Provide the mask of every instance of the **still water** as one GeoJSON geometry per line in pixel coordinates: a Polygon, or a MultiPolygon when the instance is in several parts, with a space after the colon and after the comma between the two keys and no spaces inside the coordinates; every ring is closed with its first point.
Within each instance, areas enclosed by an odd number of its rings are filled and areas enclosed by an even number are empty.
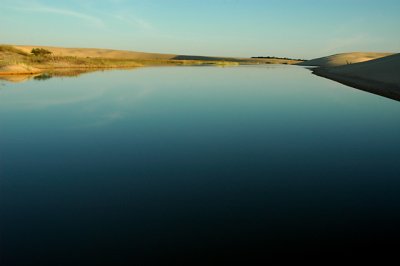
{"type": "Polygon", "coordinates": [[[289,66],[245,66],[229,68],[203,67],[166,67],[92,73],[75,78],[56,78],[18,83],[0,82],[0,265],[140,265],[148,263],[163,265],[160,261],[189,262],[265,259],[281,256],[300,256],[321,252],[348,252],[356,247],[383,247],[399,236],[397,226],[400,220],[400,104],[395,101],[344,86],[335,82],[314,76],[304,68],[289,66]]]}

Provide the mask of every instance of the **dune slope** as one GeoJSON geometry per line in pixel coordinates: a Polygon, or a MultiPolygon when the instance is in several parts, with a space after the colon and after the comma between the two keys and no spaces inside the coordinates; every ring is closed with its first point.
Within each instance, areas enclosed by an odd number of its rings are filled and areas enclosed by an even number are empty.
{"type": "Polygon", "coordinates": [[[16,48],[23,51],[23,52],[30,53],[33,48],[43,48],[52,52],[53,55],[58,56],[88,57],[102,58],[113,59],[120,59],[122,58],[127,59],[150,60],[168,60],[173,58],[178,55],[169,54],[149,53],[142,52],[128,51],[107,49],[87,48],[68,48],[62,47],[40,46],[13,46],[16,48]]]}
{"type": "Polygon", "coordinates": [[[380,58],[394,54],[392,53],[385,53],[363,52],[353,52],[351,53],[345,53],[337,54],[325,57],[318,58],[298,63],[298,65],[305,66],[333,67],[340,66],[357,63],[364,62],[380,58]]]}
{"type": "Polygon", "coordinates": [[[334,80],[350,86],[377,94],[394,99],[400,100],[400,54],[396,54],[365,62],[329,68],[318,68],[313,71],[314,74],[334,80]]]}

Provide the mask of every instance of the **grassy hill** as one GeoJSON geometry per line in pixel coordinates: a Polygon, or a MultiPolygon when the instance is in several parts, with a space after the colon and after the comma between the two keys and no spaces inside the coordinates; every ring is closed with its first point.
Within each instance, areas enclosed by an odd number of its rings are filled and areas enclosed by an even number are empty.
{"type": "Polygon", "coordinates": [[[34,73],[60,69],[80,69],[84,68],[89,69],[124,68],[137,67],[151,65],[224,65],[255,64],[291,64],[298,63],[299,61],[288,59],[263,59],[241,58],[215,57],[188,55],[165,54],[106,49],[88,48],[71,48],[44,46],[22,46],[0,45],[0,75],[21,74],[34,74],[34,73]],[[33,49],[43,49],[50,53],[47,55],[35,55],[31,53],[33,49]]]}
{"type": "Polygon", "coordinates": [[[52,52],[52,55],[56,56],[79,57],[85,58],[88,57],[93,58],[116,59],[146,60],[168,60],[172,59],[178,55],[166,54],[150,53],[130,51],[118,50],[107,49],[87,48],[66,48],[62,47],[40,46],[19,46],[17,45],[12,47],[29,54],[33,48],[42,48],[52,52]]]}

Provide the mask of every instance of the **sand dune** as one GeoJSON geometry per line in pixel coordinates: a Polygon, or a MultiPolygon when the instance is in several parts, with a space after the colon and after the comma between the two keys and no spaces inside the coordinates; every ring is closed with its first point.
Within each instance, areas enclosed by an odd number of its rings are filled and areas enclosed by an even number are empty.
{"type": "Polygon", "coordinates": [[[29,54],[33,48],[43,48],[52,52],[56,56],[64,56],[85,57],[89,57],[113,59],[126,59],[149,60],[165,60],[172,59],[178,55],[169,54],[149,53],[142,52],[128,51],[107,49],[85,48],[66,48],[62,47],[40,46],[14,46],[14,47],[23,51],[29,54]]]}
{"type": "Polygon", "coordinates": [[[314,70],[314,74],[329,78],[347,85],[378,94],[384,96],[398,100],[400,100],[400,54],[396,54],[365,62],[329,68],[319,68],[314,70]]]}
{"type": "Polygon", "coordinates": [[[42,48],[51,51],[53,55],[58,56],[88,57],[98,58],[117,59],[144,60],[191,60],[214,61],[241,61],[247,59],[242,59],[222,57],[201,56],[191,55],[162,54],[160,53],[150,53],[133,51],[117,50],[109,49],[87,48],[68,48],[62,47],[40,46],[16,46],[12,46],[29,54],[33,48],[42,48]]]}
{"type": "Polygon", "coordinates": [[[378,59],[367,62],[349,65],[339,67],[331,69],[330,71],[335,73],[354,76],[379,82],[391,83],[392,84],[400,85],[400,54],[396,54],[378,59]]]}
{"type": "Polygon", "coordinates": [[[54,56],[68,56],[86,58],[124,59],[131,60],[167,60],[190,61],[225,61],[230,62],[253,63],[289,64],[294,64],[299,62],[298,60],[286,59],[263,59],[245,58],[223,57],[209,56],[187,55],[165,54],[118,50],[91,48],[69,48],[61,47],[22,45],[13,45],[13,47],[29,54],[33,48],[42,48],[51,51],[54,56]]]}
{"type": "Polygon", "coordinates": [[[331,67],[340,66],[357,63],[364,62],[380,58],[394,54],[392,53],[385,53],[363,52],[353,52],[351,53],[345,53],[337,54],[325,57],[318,58],[302,62],[297,65],[308,66],[331,67]]]}

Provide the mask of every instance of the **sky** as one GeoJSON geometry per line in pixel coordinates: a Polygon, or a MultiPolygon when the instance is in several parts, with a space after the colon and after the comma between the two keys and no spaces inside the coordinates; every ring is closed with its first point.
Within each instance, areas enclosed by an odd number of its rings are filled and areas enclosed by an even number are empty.
{"type": "Polygon", "coordinates": [[[166,53],[217,56],[276,56],[307,59],[343,52],[366,51],[400,52],[400,0],[213,0],[42,0],[0,0],[0,43],[8,44],[45,45],[53,46],[105,48],[166,53]]]}

